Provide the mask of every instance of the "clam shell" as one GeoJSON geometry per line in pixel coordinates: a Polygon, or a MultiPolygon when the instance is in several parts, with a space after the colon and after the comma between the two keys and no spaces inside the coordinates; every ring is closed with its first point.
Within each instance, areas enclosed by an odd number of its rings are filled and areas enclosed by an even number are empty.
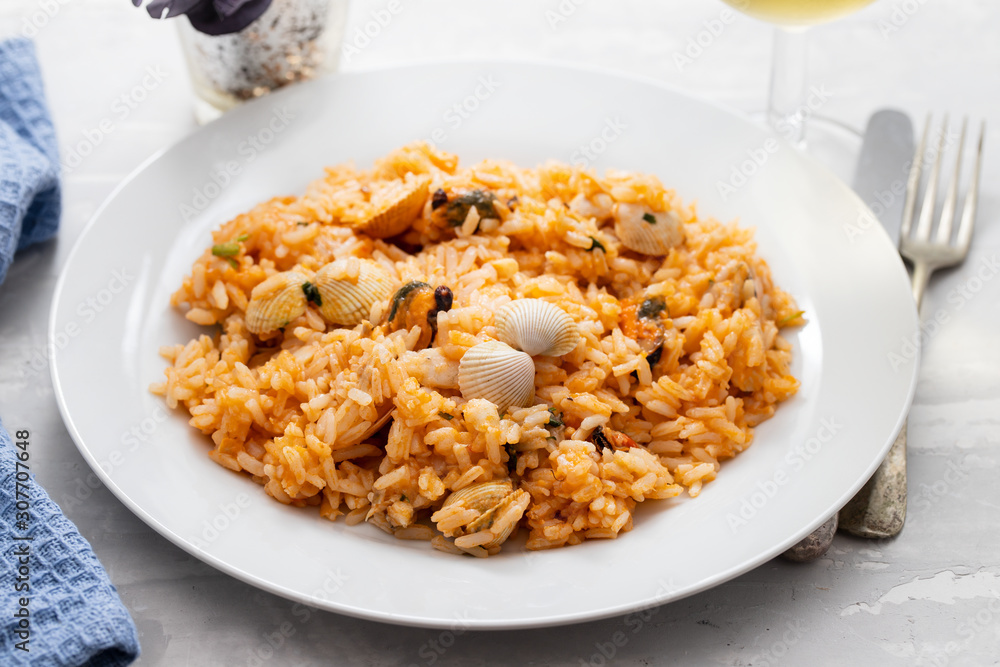
{"type": "Polygon", "coordinates": [[[534,396],[534,383],[535,371],[533,359],[526,352],[517,351],[501,341],[488,341],[476,345],[467,350],[460,362],[458,380],[462,395],[468,400],[479,398],[488,400],[497,405],[498,411],[502,414],[511,406],[523,407],[529,405],[534,396]]]}
{"type": "Polygon", "coordinates": [[[661,212],[653,212],[645,206],[629,203],[620,203],[615,206],[615,233],[626,248],[644,254],[654,256],[666,255],[674,247],[682,243],[684,239],[683,225],[678,217],[671,211],[661,212]],[[656,222],[647,221],[650,215],[656,222]]]}
{"type": "Polygon", "coordinates": [[[442,505],[442,509],[458,504],[468,509],[474,509],[481,512],[485,512],[495,507],[506,497],[512,493],[513,489],[512,482],[508,479],[483,482],[470,485],[452,493],[442,505]]]}
{"type": "Polygon", "coordinates": [[[495,325],[498,339],[530,355],[559,356],[566,354],[576,347],[581,337],[576,323],[571,316],[561,308],[549,302],[538,299],[519,299],[504,305],[495,315],[495,325]]]}
{"type": "Polygon", "coordinates": [[[385,301],[390,297],[393,291],[394,282],[390,274],[377,263],[371,260],[343,259],[327,264],[316,273],[313,283],[319,292],[321,303],[318,308],[321,315],[328,321],[334,324],[346,326],[353,326],[368,318],[373,304],[378,301],[385,301]],[[360,262],[360,269],[353,278],[349,275],[350,262],[360,262]]]}
{"type": "Polygon", "coordinates": [[[253,288],[245,317],[247,329],[254,334],[263,334],[283,327],[306,311],[307,299],[302,287],[308,282],[306,277],[296,272],[288,271],[273,275],[253,288]]]}
{"type": "Polygon", "coordinates": [[[455,536],[468,535],[490,529],[496,520],[513,505],[520,505],[517,517],[507,523],[501,531],[489,542],[479,545],[488,550],[503,543],[515,528],[530,500],[527,492],[521,489],[514,490],[510,480],[494,480],[471,485],[451,494],[443,505],[442,509],[458,504],[468,509],[473,509],[481,512],[480,516],[461,528],[455,531],[455,536]]]}
{"type": "Polygon", "coordinates": [[[355,229],[375,238],[386,238],[398,235],[407,230],[420,214],[428,195],[428,188],[431,178],[425,175],[390,187],[394,188],[385,195],[385,204],[369,218],[354,225],[355,229]]]}
{"type": "Polygon", "coordinates": [[[465,530],[469,534],[491,529],[494,523],[507,509],[516,504],[520,505],[518,516],[506,524],[496,535],[494,539],[481,545],[485,549],[490,549],[503,543],[510,535],[516,527],[524,511],[530,502],[530,495],[522,489],[518,489],[504,498],[499,504],[479,517],[468,525],[465,530]]]}

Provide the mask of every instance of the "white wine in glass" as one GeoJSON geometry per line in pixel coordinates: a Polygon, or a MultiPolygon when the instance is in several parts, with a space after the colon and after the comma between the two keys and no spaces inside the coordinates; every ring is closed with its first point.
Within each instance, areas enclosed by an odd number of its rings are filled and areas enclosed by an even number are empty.
{"type": "Polygon", "coordinates": [[[831,21],[860,9],[875,0],[722,0],[738,10],[752,17],[776,24],[772,61],[772,71],[768,102],[767,120],[769,125],[794,144],[804,147],[806,139],[806,119],[810,110],[805,103],[807,88],[806,64],[807,46],[805,35],[808,26],[831,21]]]}
{"type": "Polygon", "coordinates": [[[858,10],[874,1],[872,0],[724,0],[741,11],[755,18],[779,25],[802,27],[831,21],[858,10]]]}

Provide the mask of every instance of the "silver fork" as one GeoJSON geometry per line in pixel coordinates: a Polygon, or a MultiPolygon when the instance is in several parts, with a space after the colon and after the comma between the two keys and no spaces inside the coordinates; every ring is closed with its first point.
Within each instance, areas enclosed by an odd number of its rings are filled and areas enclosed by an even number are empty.
{"type": "MultiPolygon", "coordinates": [[[[929,278],[936,269],[957,265],[965,259],[969,250],[978,200],[978,188],[985,123],[981,127],[974,169],[956,239],[952,235],[967,122],[963,120],[954,174],[946,193],[942,212],[933,241],[931,237],[945,136],[949,123],[945,118],[915,233],[912,226],[920,187],[921,170],[931,122],[928,116],[921,140],[916,150],[908,179],[900,239],[900,254],[913,264],[912,287],[918,310],[929,278]]],[[[906,449],[907,427],[905,422],[886,457],[873,476],[845,507],[807,537],[784,553],[786,559],[798,562],[808,562],[819,558],[827,551],[838,529],[867,538],[888,538],[899,534],[905,520],[907,494],[906,471],[906,449]]]]}
{"type": "MultiPolygon", "coordinates": [[[[909,175],[900,236],[900,254],[913,264],[912,288],[918,311],[930,276],[937,269],[958,265],[964,261],[969,252],[978,202],[978,189],[982,158],[985,122],[981,124],[974,167],[957,232],[953,231],[967,121],[963,119],[954,173],[946,192],[941,215],[934,231],[934,217],[945,135],[948,129],[947,115],[943,121],[934,162],[915,229],[913,223],[921,177],[921,169],[931,121],[928,117],[909,175]]],[[[905,521],[907,493],[906,474],[906,422],[886,458],[869,481],[839,513],[840,529],[855,535],[868,538],[888,538],[899,534],[905,521]]]]}

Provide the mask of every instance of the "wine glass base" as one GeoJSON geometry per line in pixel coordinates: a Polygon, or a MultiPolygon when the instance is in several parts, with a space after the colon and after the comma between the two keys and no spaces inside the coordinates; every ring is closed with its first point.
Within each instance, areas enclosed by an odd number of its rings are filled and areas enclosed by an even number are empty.
{"type": "MultiPolygon", "coordinates": [[[[863,137],[862,132],[845,123],[819,115],[813,115],[808,118],[806,125],[806,137],[804,146],[799,146],[800,150],[812,157],[828,168],[839,178],[850,185],[853,178],[856,162],[861,148],[863,137]]],[[[766,112],[757,112],[750,115],[757,122],[766,126],[766,112]]]]}

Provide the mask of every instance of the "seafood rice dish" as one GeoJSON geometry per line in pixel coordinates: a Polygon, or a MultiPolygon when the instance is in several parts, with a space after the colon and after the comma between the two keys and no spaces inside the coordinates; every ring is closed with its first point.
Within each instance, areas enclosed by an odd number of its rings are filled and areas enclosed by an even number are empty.
{"type": "Polygon", "coordinates": [[[345,164],[330,167],[300,195],[273,198],[221,225],[170,301],[205,333],[161,350],[169,365],[151,390],[188,415],[190,424],[211,439],[210,458],[225,468],[248,475],[276,500],[352,525],[367,522],[402,539],[426,540],[442,551],[483,557],[496,554],[511,537],[522,532],[528,549],[548,549],[627,533],[640,503],[699,493],[719,473],[721,463],[751,446],[754,429],[799,388],[790,371],[792,348],[779,331],[804,321],[792,297],[774,284],[768,265],[757,254],[752,230],[702,217],[654,176],[613,170],[602,176],[555,161],[530,169],[495,159],[461,167],[456,156],[416,142],[382,157],[368,170],[345,164]]]}

